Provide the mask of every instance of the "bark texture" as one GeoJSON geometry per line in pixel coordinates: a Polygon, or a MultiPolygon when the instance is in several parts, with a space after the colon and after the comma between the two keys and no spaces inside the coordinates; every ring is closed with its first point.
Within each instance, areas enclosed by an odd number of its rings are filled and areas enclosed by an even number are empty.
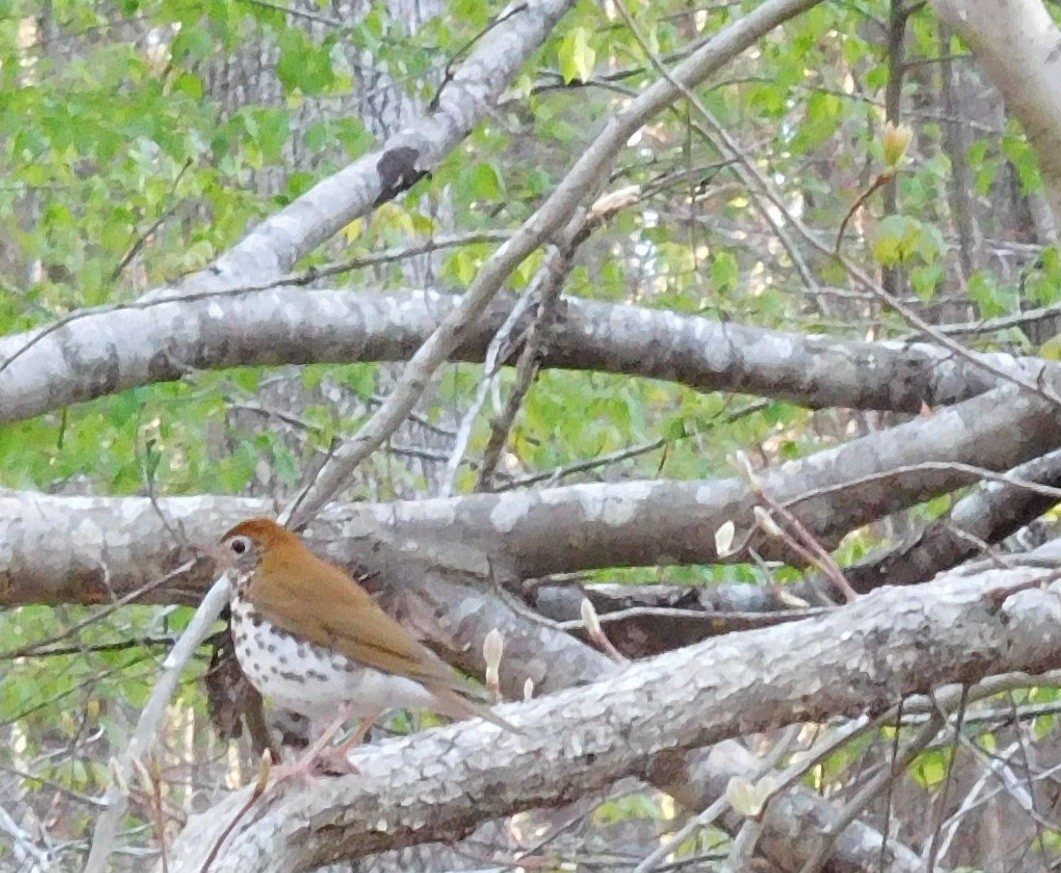
{"type": "MultiPolygon", "coordinates": [[[[367,749],[357,761],[363,775],[334,779],[310,790],[292,788],[263,800],[222,850],[213,870],[304,871],[323,864],[426,841],[459,839],[482,821],[525,809],[566,803],[630,775],[644,776],[655,756],[793,723],[882,711],[907,694],[927,693],[946,683],[973,683],[991,674],[1014,671],[1041,672],[1061,665],[1061,586],[1037,587],[1000,597],[998,589],[1050,579],[1042,570],[1023,568],[940,579],[930,585],[878,591],[823,618],[713,640],[636,664],[606,681],[498,710],[530,735],[522,738],[479,723],[459,723],[367,749]]],[[[243,791],[191,821],[172,851],[175,871],[197,871],[205,854],[247,796],[243,791]]]]}
{"type": "MultiPolygon", "coordinates": [[[[91,312],[55,325],[0,339],[0,425],[142,385],[181,379],[197,371],[244,366],[408,360],[460,301],[455,295],[413,291],[383,295],[362,291],[277,288],[238,294],[155,301],[123,309],[91,312]]],[[[927,343],[857,342],[738,325],[664,310],[568,298],[561,305],[541,365],[671,380],[702,390],[732,390],[783,399],[816,409],[836,406],[909,412],[961,401],[998,385],[999,377],[975,365],[978,359],[1030,383],[1059,381],[1056,364],[1004,354],[956,356],[950,351],[927,343]]],[[[489,343],[512,308],[512,299],[500,299],[469,327],[453,359],[481,363],[489,343]]]]}
{"type": "MultiPolygon", "coordinates": [[[[505,581],[602,567],[643,566],[747,560],[741,549],[747,542],[767,556],[791,559],[780,540],[764,538],[753,521],[756,491],[748,481],[733,479],[692,481],[659,480],[577,485],[535,491],[331,507],[309,531],[323,553],[351,568],[397,580],[435,568],[482,587],[505,581]],[[718,556],[713,535],[727,521],[734,521],[739,538],[734,554],[718,556]]],[[[215,497],[163,498],[69,498],[0,491],[0,603],[101,603],[148,585],[141,601],[191,603],[212,579],[213,565],[205,560],[167,580],[165,576],[208,547],[231,525],[249,516],[275,514],[275,506],[263,500],[215,497]]],[[[1055,448],[1061,411],[1008,386],[806,458],[758,472],[758,486],[780,502],[789,503],[804,525],[827,546],[833,546],[853,528],[974,481],[977,475],[961,464],[1003,471],[1055,448]]]]}

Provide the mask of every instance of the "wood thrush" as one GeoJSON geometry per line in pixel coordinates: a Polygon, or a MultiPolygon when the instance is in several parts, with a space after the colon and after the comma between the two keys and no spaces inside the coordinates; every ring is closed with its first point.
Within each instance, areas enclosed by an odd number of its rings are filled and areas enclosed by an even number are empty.
{"type": "Polygon", "coordinates": [[[358,583],[340,568],[314,555],[299,537],[267,518],[242,521],[221,538],[231,586],[231,622],[236,655],[251,684],[282,707],[309,717],[314,744],[297,769],[304,773],[346,719],[358,715],[363,722],[353,741],[342,747],[338,761],[355,770],[345,758],[347,748],[359,741],[382,712],[394,708],[427,709],[457,719],[479,717],[516,733],[523,733],[471,698],[473,687],[387,615],[358,583]]]}

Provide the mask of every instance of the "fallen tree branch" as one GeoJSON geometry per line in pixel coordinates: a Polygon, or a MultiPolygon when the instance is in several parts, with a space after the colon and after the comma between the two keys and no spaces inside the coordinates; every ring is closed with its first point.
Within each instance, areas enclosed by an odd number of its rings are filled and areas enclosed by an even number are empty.
{"type": "MultiPolygon", "coordinates": [[[[731,520],[742,536],[753,529],[754,490],[741,478],[692,481],[637,481],[585,484],[533,491],[330,508],[311,533],[318,547],[339,563],[397,578],[439,566],[490,587],[492,571],[510,580],[604,567],[661,565],[747,560],[739,553],[720,558],[714,548],[714,531],[731,520]]],[[[978,469],[1005,470],[1057,448],[1061,412],[1008,386],[808,457],[758,472],[759,485],[791,509],[804,525],[830,549],[853,528],[975,481],[978,469]]],[[[68,498],[0,490],[0,532],[7,549],[0,557],[0,603],[101,603],[163,575],[180,561],[152,502],[141,498],[68,498]]],[[[269,502],[242,498],[174,497],[155,501],[172,524],[180,526],[191,545],[213,545],[218,532],[243,519],[275,511],[269,502]]],[[[152,593],[151,602],[194,602],[212,578],[203,569],[152,593]]],[[[765,556],[789,558],[780,542],[749,540],[765,556]]]]}
{"type": "MultiPolygon", "coordinates": [[[[242,366],[408,360],[458,302],[456,295],[414,291],[381,294],[362,290],[276,289],[160,299],[128,307],[108,307],[74,320],[36,341],[44,328],[0,338],[0,382],[0,424],[9,423],[138,386],[176,380],[192,372],[242,366]]],[[[696,315],[568,297],[558,309],[541,365],[671,380],[702,390],[735,390],[792,401],[815,409],[833,406],[913,412],[966,399],[998,384],[985,371],[930,343],[866,342],[807,335],[717,321],[696,315]]],[[[489,344],[515,303],[506,297],[497,300],[466,332],[451,359],[481,363],[489,344]]],[[[981,356],[995,368],[1021,378],[1057,378],[1057,365],[1038,359],[993,353],[981,356]]]]}
{"type": "Polygon", "coordinates": [[[496,104],[497,100],[572,4],[571,0],[529,0],[498,20],[462,61],[459,69],[446,83],[426,113],[390,137],[383,144],[317,184],[300,197],[259,224],[209,268],[183,284],[194,288],[223,287],[276,278],[351,222],[406,190],[425,173],[431,171],[467,137],[496,104]]]}
{"type": "MultiPolygon", "coordinates": [[[[231,841],[216,862],[215,871],[304,869],[424,841],[457,839],[484,820],[535,807],[555,805],[601,789],[623,776],[644,775],[654,756],[797,722],[884,711],[902,697],[956,682],[973,683],[991,674],[1015,671],[1043,672],[1061,665],[1061,591],[1058,586],[1022,590],[996,605],[985,592],[1056,579],[1056,570],[988,570],[973,577],[956,574],[928,585],[878,591],[824,617],[714,640],[638,663],[611,679],[503,709],[504,716],[529,731],[530,739],[504,735],[491,726],[457,724],[368,749],[357,762],[364,775],[327,781],[315,789],[295,790],[264,806],[231,841]]],[[[246,798],[241,791],[207,813],[193,819],[174,847],[175,873],[193,869],[217,829],[246,798]]]]}
{"type": "MultiPolygon", "coordinates": [[[[984,546],[997,543],[1029,524],[1057,503],[1059,497],[999,481],[988,481],[957,502],[950,514],[927,525],[910,540],[890,549],[873,553],[844,571],[856,591],[865,592],[885,584],[895,585],[914,584],[927,581],[937,573],[946,570],[983,551],[984,546]]],[[[1061,486],[1061,451],[1055,451],[1010,470],[1010,475],[1017,479],[1054,487],[1061,486]]],[[[801,595],[802,583],[792,592],[801,595]]]]}
{"type": "MultiPolygon", "coordinates": [[[[440,626],[440,634],[427,633],[426,640],[448,661],[475,676],[484,673],[483,640],[490,631],[498,628],[506,640],[500,678],[505,695],[512,700],[522,696],[525,679],[532,678],[537,696],[616,675],[615,663],[583,642],[514,611],[495,595],[474,591],[433,576],[408,580],[410,590],[394,591],[392,585],[383,593],[391,609],[409,626],[424,626],[399,611],[412,599],[425,604],[440,626]]],[[[655,787],[674,796],[690,810],[702,810],[724,792],[730,777],[750,778],[762,769],[762,761],[735,740],[727,740],[708,749],[658,756],[647,776],[655,787]]],[[[783,865],[809,856],[814,848],[813,833],[839,817],[838,808],[806,787],[796,786],[775,799],[764,825],[762,841],[765,857],[783,865]]],[[[841,869],[866,873],[925,873],[916,853],[892,839],[881,869],[881,835],[865,822],[856,821],[840,836],[834,856],[841,869]]],[[[420,847],[386,853],[393,869],[413,869],[419,864],[420,847]]],[[[730,810],[724,825],[733,832],[740,826],[740,816],[730,810]]],[[[418,605],[413,613],[423,615],[418,605]]]]}

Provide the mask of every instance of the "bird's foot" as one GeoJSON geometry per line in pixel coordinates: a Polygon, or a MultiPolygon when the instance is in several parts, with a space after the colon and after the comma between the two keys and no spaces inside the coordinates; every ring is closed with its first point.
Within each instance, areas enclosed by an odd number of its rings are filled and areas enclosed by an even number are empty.
{"type": "Polygon", "coordinates": [[[344,744],[337,747],[331,747],[323,751],[314,764],[315,772],[325,775],[346,775],[355,774],[360,775],[360,771],[348,755],[348,747],[344,744]]]}
{"type": "Polygon", "coordinates": [[[293,779],[308,782],[317,777],[326,776],[360,774],[359,770],[349,757],[350,751],[363,742],[368,732],[382,713],[375,712],[364,718],[358,728],[349,739],[338,745],[327,745],[349,715],[352,704],[348,704],[342,716],[328,727],[311,747],[293,764],[277,768],[275,784],[293,779]]]}
{"type": "Polygon", "coordinates": [[[346,748],[339,746],[315,750],[311,750],[312,754],[307,753],[288,765],[282,765],[274,770],[273,785],[289,782],[310,783],[321,777],[354,774],[361,773],[349,757],[346,748]]]}

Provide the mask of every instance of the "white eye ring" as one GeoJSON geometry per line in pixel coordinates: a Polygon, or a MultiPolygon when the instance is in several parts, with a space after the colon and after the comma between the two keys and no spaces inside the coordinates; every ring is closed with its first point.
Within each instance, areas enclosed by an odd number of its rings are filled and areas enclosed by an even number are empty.
{"type": "Polygon", "coordinates": [[[248,537],[240,536],[232,538],[229,542],[229,547],[233,553],[239,556],[246,554],[251,549],[251,542],[248,537]]]}

